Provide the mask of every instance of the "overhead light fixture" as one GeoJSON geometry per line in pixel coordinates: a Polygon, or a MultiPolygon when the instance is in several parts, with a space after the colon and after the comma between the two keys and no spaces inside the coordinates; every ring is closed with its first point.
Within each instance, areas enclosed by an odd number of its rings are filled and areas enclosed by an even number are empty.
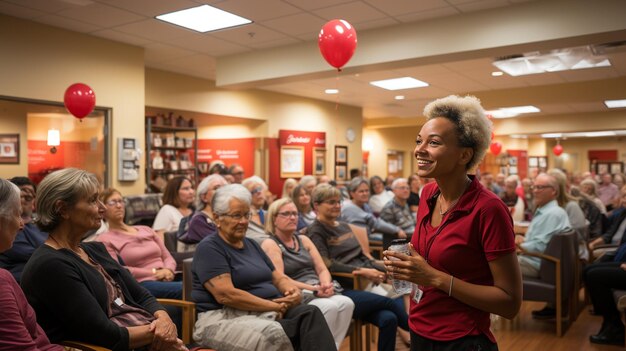
{"type": "Polygon", "coordinates": [[[589,132],[585,133],[585,136],[588,137],[598,137],[611,136],[615,136],[617,135],[615,131],[600,131],[596,132],[589,132]]]}
{"type": "Polygon", "coordinates": [[[234,14],[222,10],[208,5],[199,6],[156,16],[157,19],[203,33],[252,23],[252,21],[234,14]]]}
{"type": "Polygon", "coordinates": [[[626,99],[621,99],[623,100],[606,100],[604,101],[605,105],[609,108],[621,108],[626,107],[626,99]]]}
{"type": "Polygon", "coordinates": [[[563,134],[561,133],[544,133],[546,134],[541,134],[541,137],[544,138],[562,138],[563,136],[563,134]]]}
{"type": "Polygon", "coordinates": [[[570,70],[612,66],[609,60],[606,56],[594,54],[590,46],[577,47],[555,50],[545,53],[535,52],[512,56],[498,59],[492,63],[494,66],[512,76],[516,76],[570,70]]]}
{"type": "Polygon", "coordinates": [[[396,101],[397,100],[404,100],[405,98],[405,96],[403,95],[398,95],[394,97],[396,101]]]}
{"type": "Polygon", "coordinates": [[[503,76],[504,73],[501,71],[495,71],[490,74],[495,77],[499,76],[503,76]]]}
{"type": "Polygon", "coordinates": [[[540,112],[540,109],[536,107],[531,105],[526,106],[508,107],[500,108],[496,110],[484,111],[488,114],[492,115],[493,118],[501,119],[504,118],[509,118],[517,116],[521,114],[531,113],[535,113],[540,112]]]}
{"type": "Polygon", "coordinates": [[[337,89],[326,89],[325,92],[327,94],[338,94],[339,92],[339,90],[337,89]]]}
{"type": "Polygon", "coordinates": [[[430,85],[427,83],[411,77],[403,77],[399,78],[375,81],[370,82],[370,84],[387,90],[398,90],[415,88],[426,87],[430,85]]]}
{"type": "Polygon", "coordinates": [[[51,129],[49,131],[48,129],[47,142],[47,146],[51,146],[50,151],[50,153],[55,154],[57,151],[56,146],[60,146],[60,130],[51,129]]]}

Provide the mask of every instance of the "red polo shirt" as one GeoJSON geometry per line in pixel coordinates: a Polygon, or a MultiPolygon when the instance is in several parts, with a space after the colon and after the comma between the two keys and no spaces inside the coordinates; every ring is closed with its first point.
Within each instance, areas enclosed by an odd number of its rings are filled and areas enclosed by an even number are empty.
{"type": "MultiPolygon", "coordinates": [[[[474,176],[470,176],[472,182],[451,211],[445,215],[441,224],[437,227],[431,227],[430,220],[439,192],[436,182],[428,183],[423,190],[417,215],[417,224],[412,240],[412,245],[434,268],[452,275],[457,279],[480,285],[494,285],[488,262],[515,251],[513,221],[505,204],[493,193],[482,186],[474,176]]],[[[424,294],[419,304],[411,301],[409,322],[412,331],[425,338],[441,341],[453,340],[469,335],[485,334],[491,341],[496,342],[490,330],[490,314],[477,309],[448,296],[447,293],[433,287],[421,287],[424,294]]]]}

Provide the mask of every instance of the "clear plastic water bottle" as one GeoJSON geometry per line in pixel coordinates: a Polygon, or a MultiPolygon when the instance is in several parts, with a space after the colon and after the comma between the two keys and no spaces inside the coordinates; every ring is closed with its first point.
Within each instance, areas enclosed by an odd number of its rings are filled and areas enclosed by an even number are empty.
{"type": "MultiPolygon", "coordinates": [[[[410,255],[408,243],[406,239],[394,239],[388,249],[390,251],[398,252],[406,255],[410,255]]],[[[411,293],[412,289],[411,283],[407,281],[395,279],[392,279],[392,284],[395,291],[399,294],[403,295],[411,293]]],[[[393,257],[389,257],[390,260],[398,260],[393,257]]]]}

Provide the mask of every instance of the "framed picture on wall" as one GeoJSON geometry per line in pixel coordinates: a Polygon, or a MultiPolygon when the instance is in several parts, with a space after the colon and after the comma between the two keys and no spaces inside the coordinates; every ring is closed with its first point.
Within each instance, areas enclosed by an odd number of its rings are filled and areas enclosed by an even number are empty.
{"type": "Polygon", "coordinates": [[[347,180],[347,166],[345,165],[336,165],[335,168],[335,180],[339,181],[343,181],[347,180]]]}
{"type": "Polygon", "coordinates": [[[623,162],[612,162],[610,165],[610,170],[611,174],[622,173],[623,173],[623,162]]]}
{"type": "Polygon", "coordinates": [[[313,165],[312,164],[313,174],[316,175],[325,175],[326,173],[326,149],[322,148],[313,148],[313,155],[312,159],[313,165]]]}
{"type": "Polygon", "coordinates": [[[610,172],[609,171],[609,164],[611,163],[605,162],[598,162],[597,165],[597,169],[596,173],[599,175],[610,172]]]}
{"type": "Polygon", "coordinates": [[[19,134],[0,134],[0,164],[19,164],[19,134]]]}
{"type": "Polygon", "coordinates": [[[335,163],[338,164],[346,164],[347,162],[347,150],[348,150],[347,146],[336,145],[335,148],[335,163]]]}
{"type": "Polygon", "coordinates": [[[298,177],[302,177],[304,174],[304,146],[281,146],[280,159],[280,178],[298,177]]]}

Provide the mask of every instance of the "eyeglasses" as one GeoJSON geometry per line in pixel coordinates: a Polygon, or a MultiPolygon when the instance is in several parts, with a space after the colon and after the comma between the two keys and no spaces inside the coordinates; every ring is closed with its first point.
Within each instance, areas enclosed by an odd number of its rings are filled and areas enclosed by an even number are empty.
{"type": "Polygon", "coordinates": [[[403,190],[407,190],[411,189],[407,186],[399,186],[393,189],[403,190]]]}
{"type": "Polygon", "coordinates": [[[242,214],[241,213],[229,214],[219,214],[220,216],[229,217],[236,221],[240,221],[245,218],[247,220],[248,220],[254,215],[250,212],[242,214]]]}
{"type": "Polygon", "coordinates": [[[298,217],[298,212],[278,212],[277,215],[283,217],[298,217]]]}
{"type": "Polygon", "coordinates": [[[108,206],[113,206],[120,205],[124,206],[125,204],[124,200],[122,199],[112,199],[114,200],[109,200],[104,203],[108,206]]]}
{"type": "Polygon", "coordinates": [[[553,188],[553,186],[549,185],[533,185],[529,188],[532,190],[542,190],[548,188],[553,188]]]}
{"type": "Polygon", "coordinates": [[[20,198],[25,201],[31,201],[35,198],[33,196],[27,195],[20,195],[20,198]]]}
{"type": "Polygon", "coordinates": [[[252,195],[255,195],[262,192],[263,191],[263,187],[257,187],[251,190],[250,191],[252,195]]]}
{"type": "Polygon", "coordinates": [[[341,205],[343,201],[341,200],[326,200],[321,202],[329,205],[331,206],[340,205],[341,205]]]}

